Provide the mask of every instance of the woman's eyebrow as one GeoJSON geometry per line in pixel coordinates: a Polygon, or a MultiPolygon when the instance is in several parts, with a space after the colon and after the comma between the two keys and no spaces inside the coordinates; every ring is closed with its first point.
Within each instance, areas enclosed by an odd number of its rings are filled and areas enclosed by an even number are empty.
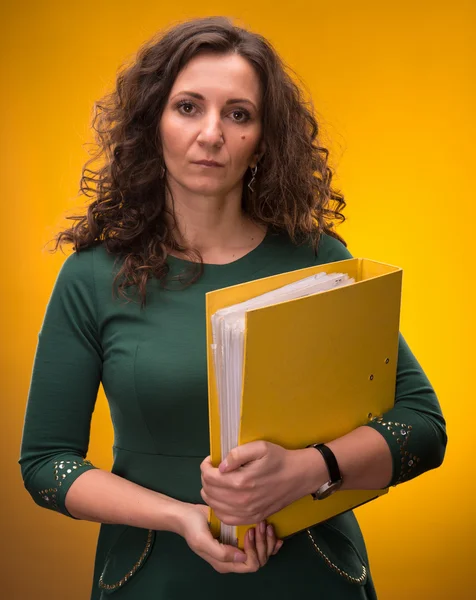
{"type": "MultiPolygon", "coordinates": [[[[257,110],[256,106],[251,100],[244,98],[234,98],[232,99],[228,99],[226,102],[227,105],[238,103],[246,103],[250,104],[257,110]]],[[[204,96],[198,93],[184,90],[185,91],[178,92],[172,99],[179,95],[188,95],[200,100],[205,100],[204,96]]]]}

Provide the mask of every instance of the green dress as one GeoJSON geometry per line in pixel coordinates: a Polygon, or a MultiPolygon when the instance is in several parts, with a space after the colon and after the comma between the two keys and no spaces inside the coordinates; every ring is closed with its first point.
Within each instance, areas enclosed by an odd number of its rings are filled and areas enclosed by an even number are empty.
{"type": "MultiPolygon", "coordinates": [[[[186,502],[201,503],[200,463],[209,453],[205,320],[205,294],[212,290],[305,267],[346,259],[352,256],[338,240],[323,234],[317,254],[307,245],[295,246],[283,232],[269,232],[258,247],[232,264],[205,265],[203,277],[186,289],[163,289],[155,279],[148,282],[147,307],[112,296],[112,282],[118,266],[102,245],[68,256],[58,276],[40,332],[25,419],[20,461],[25,486],[37,504],[71,517],[65,506],[65,496],[74,479],[95,466],[86,460],[92,414],[101,381],[109,403],[114,431],[113,472],[138,484],[186,502]]],[[[101,525],[97,548],[91,600],[101,600],[112,594],[119,600],[246,599],[315,597],[345,600],[376,598],[363,539],[352,510],[319,526],[291,537],[265,567],[252,574],[218,574],[211,566],[192,552],[180,535],[119,525],[101,525]]],[[[401,336],[399,351],[395,408],[369,423],[387,440],[393,457],[393,486],[442,464],[446,443],[445,423],[434,391],[414,356],[401,336]]],[[[170,273],[177,274],[188,266],[188,262],[169,256],[170,273]]]]}

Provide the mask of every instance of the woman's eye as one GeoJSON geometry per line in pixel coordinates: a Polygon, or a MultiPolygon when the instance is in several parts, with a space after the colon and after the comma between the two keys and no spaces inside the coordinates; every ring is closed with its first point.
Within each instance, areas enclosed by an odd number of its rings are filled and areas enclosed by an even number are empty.
{"type": "Polygon", "coordinates": [[[186,114],[191,114],[190,111],[184,109],[192,108],[193,110],[194,106],[193,103],[189,102],[180,102],[177,106],[177,108],[186,114]]]}
{"type": "Polygon", "coordinates": [[[238,122],[245,122],[249,120],[250,118],[250,114],[246,111],[239,109],[241,110],[237,110],[233,111],[234,119],[238,122]],[[241,115],[241,119],[240,117],[236,118],[236,115],[241,115]]]}

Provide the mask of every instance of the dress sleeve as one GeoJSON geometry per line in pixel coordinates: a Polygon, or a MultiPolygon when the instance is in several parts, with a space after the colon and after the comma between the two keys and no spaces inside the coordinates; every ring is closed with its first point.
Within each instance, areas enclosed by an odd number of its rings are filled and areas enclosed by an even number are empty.
{"type": "Polygon", "coordinates": [[[95,289],[93,269],[94,250],[87,250],[68,257],[60,270],[49,301],[38,339],[25,416],[19,461],[24,484],[33,499],[39,506],[53,510],[74,518],[65,507],[66,493],[74,481],[85,471],[95,468],[86,458],[89,443],[90,425],[102,373],[102,351],[98,331],[95,289]]]}
{"type": "MultiPolygon", "coordinates": [[[[400,333],[399,340],[394,408],[382,415],[374,417],[366,425],[378,431],[385,439],[391,452],[393,465],[392,478],[388,485],[396,485],[409,480],[429,470],[440,466],[443,461],[447,442],[446,425],[437,396],[429,380],[402,335],[400,333]]],[[[321,262],[333,262],[352,258],[351,254],[339,240],[323,235],[318,256],[321,262]]]]}

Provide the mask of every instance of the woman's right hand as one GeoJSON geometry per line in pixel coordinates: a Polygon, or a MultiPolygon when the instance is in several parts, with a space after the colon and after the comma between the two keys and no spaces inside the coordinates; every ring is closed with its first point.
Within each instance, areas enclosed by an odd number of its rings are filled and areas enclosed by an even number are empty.
{"type": "Polygon", "coordinates": [[[255,572],[267,563],[270,556],[276,554],[283,544],[282,540],[277,540],[273,527],[263,522],[255,528],[250,528],[245,537],[244,552],[233,546],[223,544],[213,537],[209,528],[208,521],[209,508],[205,505],[195,504],[189,504],[184,514],[182,535],[193,552],[205,560],[219,573],[248,573],[255,572]]]}

